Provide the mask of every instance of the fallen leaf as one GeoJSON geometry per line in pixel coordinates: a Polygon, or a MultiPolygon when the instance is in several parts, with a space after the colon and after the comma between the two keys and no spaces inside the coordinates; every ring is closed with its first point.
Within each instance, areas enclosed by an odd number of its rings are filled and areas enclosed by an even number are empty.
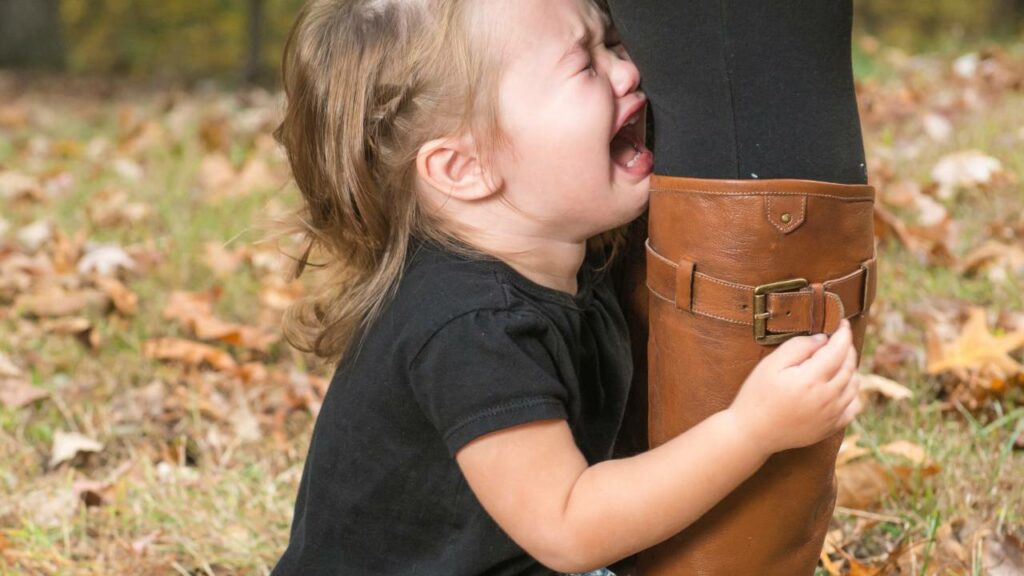
{"type": "Polygon", "coordinates": [[[193,341],[171,338],[150,339],[143,343],[143,352],[146,357],[156,359],[181,361],[197,367],[206,363],[218,370],[228,372],[233,372],[238,368],[235,360],[226,352],[220,349],[193,341]]]}
{"type": "Polygon", "coordinates": [[[139,163],[129,158],[118,156],[112,162],[112,167],[115,173],[124,179],[134,182],[138,182],[142,180],[145,175],[145,170],[139,163]]]}
{"type": "Polygon", "coordinates": [[[102,505],[106,493],[111,486],[111,482],[107,481],[100,481],[84,479],[74,480],[72,487],[72,493],[85,507],[96,507],[102,505]]]}
{"type": "MultiPolygon", "coordinates": [[[[885,341],[876,346],[872,358],[872,367],[876,375],[888,378],[896,378],[900,376],[908,365],[918,365],[923,364],[923,354],[918,347],[899,341],[885,341]]],[[[896,315],[899,332],[904,331],[902,315],[896,315]]],[[[887,316],[882,320],[890,320],[893,316],[887,316]]],[[[883,321],[883,333],[887,327],[883,321]]],[[[862,384],[866,383],[862,379],[862,384]]]]}
{"type": "Polygon", "coordinates": [[[301,280],[295,280],[287,283],[282,279],[276,276],[272,275],[266,277],[265,281],[263,282],[259,297],[262,304],[272,309],[282,311],[286,309],[293,304],[303,296],[305,288],[301,280]]]}
{"type": "Polygon", "coordinates": [[[910,399],[913,395],[910,389],[890,379],[874,374],[866,374],[858,373],[860,388],[860,392],[869,397],[874,393],[893,400],[899,400],[910,399]]]}
{"type": "Polygon", "coordinates": [[[131,270],[135,268],[135,262],[122,248],[116,245],[109,244],[96,246],[88,250],[79,261],[77,267],[78,273],[83,275],[95,272],[97,275],[107,276],[115,274],[120,269],[131,270]]]}
{"type": "Polygon", "coordinates": [[[197,173],[198,184],[205,190],[212,192],[229,186],[236,175],[235,169],[233,165],[226,155],[220,152],[205,155],[200,163],[197,173]]]}
{"type": "Polygon", "coordinates": [[[66,432],[58,430],[54,436],[51,451],[51,457],[49,463],[50,468],[54,468],[64,462],[71,460],[80,452],[100,452],[103,448],[103,444],[91,438],[75,432],[66,432]]]}
{"type": "Polygon", "coordinates": [[[109,227],[121,225],[137,225],[151,215],[151,209],[147,204],[140,202],[131,202],[127,191],[120,188],[105,188],[93,196],[86,209],[89,219],[97,227],[109,227]]]}
{"type": "Polygon", "coordinates": [[[895,484],[881,464],[873,459],[860,459],[846,464],[836,469],[837,487],[837,495],[836,506],[865,510],[870,508],[884,495],[890,493],[895,484]]]}
{"type": "Polygon", "coordinates": [[[0,401],[6,408],[13,409],[20,409],[40,399],[47,397],[50,393],[32,385],[20,377],[0,376],[0,401]]]}
{"type": "Polygon", "coordinates": [[[908,178],[884,187],[880,191],[880,198],[890,205],[906,208],[915,206],[917,202],[917,198],[921,196],[921,186],[914,180],[908,178]]]}
{"type": "Polygon", "coordinates": [[[157,530],[132,541],[131,546],[132,551],[136,554],[144,554],[150,546],[160,536],[160,531],[157,530]]]}
{"type": "Polygon", "coordinates": [[[988,576],[1018,576],[1024,573],[1024,541],[1012,534],[994,536],[985,540],[983,556],[983,565],[985,572],[988,576]]]}
{"type": "Polygon", "coordinates": [[[205,244],[202,260],[205,265],[219,277],[225,277],[231,275],[237,270],[246,257],[244,247],[236,250],[229,250],[220,242],[209,242],[205,244]]]}
{"type": "Polygon", "coordinates": [[[837,453],[836,464],[837,467],[842,466],[851,461],[859,457],[870,453],[870,450],[857,445],[860,435],[859,433],[855,433],[844,438],[837,453]]]}
{"type": "Polygon", "coordinates": [[[53,232],[50,223],[44,220],[40,220],[20,229],[17,233],[17,238],[27,252],[32,253],[38,250],[52,238],[53,232]]]}
{"type": "Polygon", "coordinates": [[[929,460],[923,447],[914,443],[904,440],[897,440],[879,447],[880,451],[886,453],[904,457],[919,465],[927,465],[929,460]]]}
{"type": "Polygon", "coordinates": [[[98,331],[94,329],[92,322],[83,317],[61,317],[53,319],[46,319],[40,322],[40,327],[44,332],[58,334],[75,336],[83,345],[90,349],[95,350],[99,348],[100,344],[100,336],[98,331]]]}
{"type": "Polygon", "coordinates": [[[939,184],[938,197],[944,199],[950,199],[958,188],[971,188],[989,182],[996,173],[1002,171],[1002,165],[999,160],[990,156],[979,150],[965,150],[946,155],[935,165],[931,173],[932,178],[939,184]]]}
{"type": "Polygon", "coordinates": [[[1007,244],[990,239],[980,246],[970,251],[967,255],[963,257],[957,271],[965,275],[970,275],[975,273],[980,269],[986,266],[1001,265],[1010,269],[1015,273],[1024,272],[1024,249],[1017,245],[1007,244]]]}
{"type": "Polygon", "coordinates": [[[93,277],[93,281],[99,289],[109,296],[118,311],[127,316],[133,315],[137,312],[138,304],[138,296],[130,290],[122,283],[113,277],[99,275],[93,277]]]}
{"type": "Polygon", "coordinates": [[[922,119],[922,124],[925,132],[934,142],[944,142],[948,141],[953,131],[953,124],[945,117],[936,113],[929,112],[924,115],[922,119]]]}
{"type": "Polygon", "coordinates": [[[33,294],[23,294],[14,301],[14,309],[39,317],[53,317],[68,316],[81,313],[87,310],[106,310],[110,304],[110,298],[101,292],[93,290],[66,291],[56,286],[50,285],[33,294]]]}
{"type": "Polygon", "coordinates": [[[21,369],[17,366],[4,354],[0,352],[0,376],[13,377],[20,377],[23,373],[21,369]]]}
{"type": "Polygon", "coordinates": [[[1024,330],[1013,332],[998,337],[988,331],[985,308],[979,307],[972,307],[969,312],[969,316],[958,339],[951,343],[942,343],[931,329],[928,330],[928,359],[925,371],[930,374],[936,374],[948,370],[960,368],[982,371],[993,374],[1003,379],[1024,369],[1022,365],[1012,358],[1008,353],[1024,346],[1024,330]]]}
{"type": "Polygon", "coordinates": [[[196,293],[173,291],[162,313],[164,318],[176,320],[191,331],[201,340],[218,340],[235,345],[265,352],[269,346],[280,339],[280,334],[268,332],[256,327],[242,325],[225,321],[212,315],[213,300],[217,296],[214,292],[196,293]]]}
{"type": "Polygon", "coordinates": [[[9,171],[0,171],[0,200],[7,202],[13,202],[21,200],[41,201],[45,200],[45,196],[37,179],[31,176],[17,172],[9,171]]]}

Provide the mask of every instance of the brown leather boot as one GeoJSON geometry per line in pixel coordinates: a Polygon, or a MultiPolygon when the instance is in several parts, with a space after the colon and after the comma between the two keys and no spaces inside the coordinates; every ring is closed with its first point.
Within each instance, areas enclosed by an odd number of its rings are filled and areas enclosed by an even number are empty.
{"type": "MultiPolygon", "coordinates": [[[[710,415],[729,406],[752,368],[780,342],[794,335],[836,331],[841,318],[849,318],[858,355],[862,351],[867,315],[875,296],[876,272],[873,227],[874,187],[792,179],[760,180],[722,180],[653,176],[645,270],[649,297],[648,387],[638,392],[634,405],[648,398],[648,446],[653,448],[682,433],[710,415]]],[[[761,469],[689,527],[673,537],[612,567],[621,576],[748,576],[812,576],[835,504],[834,461],[844,433],[839,432],[818,444],[773,454],[761,469]]],[[[624,435],[636,442],[635,419],[628,414],[624,435]]],[[[636,305],[629,311],[633,326],[644,321],[636,305]]],[[[643,300],[634,292],[623,294],[626,304],[643,300]]],[[[623,274],[635,278],[636,260],[623,274]]]]}

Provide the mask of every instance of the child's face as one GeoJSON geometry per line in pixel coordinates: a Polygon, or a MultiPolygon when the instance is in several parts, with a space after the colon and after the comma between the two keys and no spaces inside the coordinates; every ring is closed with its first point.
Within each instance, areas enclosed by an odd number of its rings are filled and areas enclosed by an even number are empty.
{"type": "Polygon", "coordinates": [[[507,197],[537,228],[531,232],[551,234],[551,238],[579,241],[637,218],[646,207],[653,156],[642,144],[644,94],[637,90],[640,75],[616,37],[605,35],[606,16],[587,0],[510,0],[494,3],[493,16],[504,19],[496,28],[505,41],[509,56],[499,91],[502,124],[511,141],[511,150],[498,155],[495,166],[505,185],[507,197]],[[581,46],[576,46],[577,35],[589,30],[590,38],[581,46]]]}

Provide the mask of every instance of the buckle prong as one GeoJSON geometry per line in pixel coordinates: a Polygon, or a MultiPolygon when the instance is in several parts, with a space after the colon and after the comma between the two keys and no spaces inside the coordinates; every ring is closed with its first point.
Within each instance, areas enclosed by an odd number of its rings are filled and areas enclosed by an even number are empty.
{"type": "Polygon", "coordinates": [[[756,286],[754,290],[753,303],[753,324],[755,341],[760,344],[775,344],[804,333],[798,332],[773,333],[767,332],[767,320],[772,316],[767,308],[767,298],[770,293],[797,291],[808,286],[809,282],[803,278],[794,278],[756,286]]]}

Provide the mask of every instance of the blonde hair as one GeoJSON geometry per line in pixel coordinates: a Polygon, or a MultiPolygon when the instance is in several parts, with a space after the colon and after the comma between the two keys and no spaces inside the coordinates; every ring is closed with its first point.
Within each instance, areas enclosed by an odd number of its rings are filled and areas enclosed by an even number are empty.
{"type": "Polygon", "coordinates": [[[496,88],[497,63],[487,50],[479,49],[483,28],[475,26],[471,0],[309,0],[301,9],[287,41],[282,65],[286,102],[285,117],[273,134],[285,149],[303,204],[284,223],[284,231],[301,234],[307,249],[296,262],[294,277],[300,277],[308,264],[325,270],[324,286],[290,306],[282,325],[288,342],[302,351],[337,362],[353,335],[373,322],[396,287],[413,237],[428,239],[464,253],[473,250],[444,231],[442,223],[421,208],[415,192],[417,152],[428,140],[471,131],[486,157],[504,140],[498,121],[496,88]],[[325,257],[323,265],[309,262],[314,253],[325,257]]]}
{"type": "Polygon", "coordinates": [[[508,141],[500,126],[496,92],[501,67],[500,50],[489,49],[488,26],[481,16],[481,0],[309,0],[300,11],[286,42],[281,69],[286,101],[284,118],[273,134],[285,150],[304,203],[283,223],[284,233],[299,233],[308,247],[296,261],[294,276],[299,277],[307,265],[325,269],[325,285],[291,306],[282,318],[285,338],[297,349],[334,361],[339,360],[355,335],[371,325],[397,289],[412,238],[431,240],[457,253],[485,259],[489,257],[457,237],[440,219],[422,208],[415,192],[417,152],[430,139],[471,132],[484,162],[508,141]],[[312,254],[323,256],[324,264],[311,264],[312,254]]]}

